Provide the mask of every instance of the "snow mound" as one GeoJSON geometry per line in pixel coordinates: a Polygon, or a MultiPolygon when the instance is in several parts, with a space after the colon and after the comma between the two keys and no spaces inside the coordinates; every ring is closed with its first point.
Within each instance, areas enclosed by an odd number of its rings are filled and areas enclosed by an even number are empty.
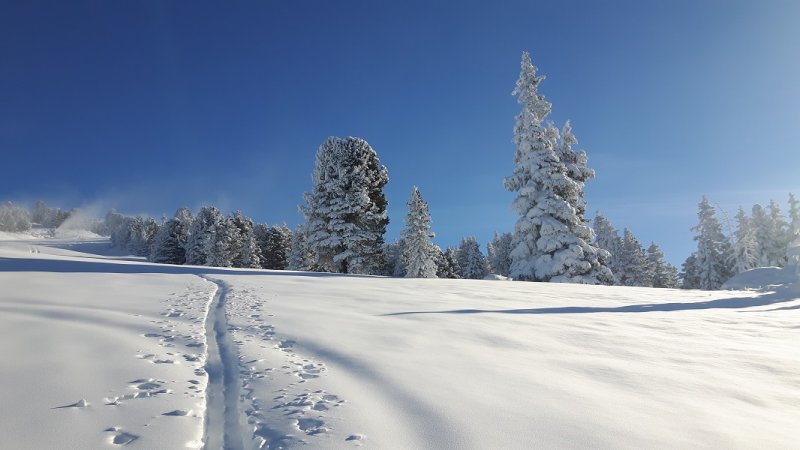
{"type": "Polygon", "coordinates": [[[789,268],[769,267],[762,267],[749,270],[736,275],[723,284],[722,289],[729,290],[747,290],[752,289],[761,290],[794,283],[798,282],[798,276],[794,267],[789,268]]]}

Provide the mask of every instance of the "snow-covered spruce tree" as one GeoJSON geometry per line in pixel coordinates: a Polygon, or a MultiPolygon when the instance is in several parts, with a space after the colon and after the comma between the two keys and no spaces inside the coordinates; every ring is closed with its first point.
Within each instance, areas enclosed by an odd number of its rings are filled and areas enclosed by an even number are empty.
{"type": "Polygon", "coordinates": [[[522,57],[520,75],[513,93],[523,108],[516,119],[514,142],[516,146],[514,173],[503,181],[507,190],[518,193],[511,207],[521,216],[516,223],[512,243],[510,276],[514,279],[536,281],[570,282],[594,284],[613,282],[613,277],[606,264],[607,252],[590,244],[594,235],[573,203],[580,203],[582,184],[568,176],[568,170],[557,154],[558,131],[551,126],[542,124],[551,111],[551,104],[538,94],[538,87],[544,77],[536,75],[536,69],[526,51],[522,57]]]}
{"type": "Polygon", "coordinates": [[[770,242],[773,238],[772,233],[772,226],[770,218],[765,209],[759,203],[752,206],[751,223],[757,244],[757,256],[758,260],[757,267],[766,267],[771,266],[769,256],[767,250],[770,242]]]}
{"type": "Polygon", "coordinates": [[[623,232],[622,246],[619,258],[620,267],[618,276],[620,285],[627,286],[651,287],[653,283],[653,274],[643,247],[638,240],[629,229],[625,228],[623,232]]]}
{"type": "Polygon", "coordinates": [[[129,240],[126,248],[135,256],[149,256],[151,252],[155,237],[158,231],[159,227],[158,223],[151,217],[144,218],[137,216],[127,223],[129,240]]]}
{"type": "Polygon", "coordinates": [[[786,250],[790,241],[790,232],[789,224],[781,213],[779,205],[774,201],[770,201],[768,208],[769,212],[771,231],[773,238],[770,243],[765,249],[771,265],[781,267],[786,266],[786,250]]]}
{"type": "Polygon", "coordinates": [[[664,253],[656,243],[652,242],[647,251],[648,266],[650,267],[652,275],[652,287],[659,288],[669,288],[673,289],[679,287],[678,272],[676,267],[666,262],[664,253]]]}
{"type": "Polygon", "coordinates": [[[229,220],[229,226],[233,226],[233,240],[232,251],[233,255],[232,262],[232,267],[241,268],[260,268],[262,255],[257,242],[252,219],[243,215],[238,209],[229,220]]]}
{"type": "Polygon", "coordinates": [[[112,208],[106,215],[105,220],[106,229],[107,229],[111,240],[112,246],[119,249],[127,249],[127,245],[130,240],[128,221],[132,219],[124,216],[112,208]]]}
{"type": "Polygon", "coordinates": [[[224,225],[225,220],[218,208],[208,206],[201,208],[192,223],[186,245],[186,264],[193,265],[207,265],[208,259],[213,250],[214,244],[214,235],[220,227],[224,225]]]}
{"type": "Polygon", "coordinates": [[[383,275],[393,277],[400,278],[405,277],[405,265],[403,261],[403,239],[399,239],[394,242],[384,244],[385,261],[383,275]]]}
{"type": "Polygon", "coordinates": [[[31,220],[29,212],[24,208],[18,207],[7,201],[6,203],[0,206],[0,231],[13,232],[23,232],[31,229],[31,220]]]}
{"type": "Polygon", "coordinates": [[[290,270],[300,271],[309,270],[313,258],[307,242],[307,234],[303,225],[297,225],[291,237],[291,244],[289,253],[287,259],[287,269],[290,270]]]}
{"type": "Polygon", "coordinates": [[[609,252],[609,256],[607,260],[607,264],[614,276],[614,284],[620,284],[619,279],[622,271],[622,267],[620,259],[623,244],[618,232],[609,220],[607,219],[598,211],[593,221],[595,236],[594,242],[596,246],[609,252]]]}
{"type": "Polygon", "coordinates": [[[154,238],[153,247],[150,257],[151,261],[158,263],[181,265],[186,263],[185,247],[189,234],[189,230],[193,221],[191,211],[187,208],[179,208],[173,217],[162,224],[154,238]]]}
{"type": "Polygon", "coordinates": [[[234,261],[238,254],[242,246],[238,227],[234,224],[233,216],[221,218],[220,222],[216,223],[211,233],[210,246],[205,265],[215,267],[234,267],[234,261]]]}
{"type": "Polygon", "coordinates": [[[462,277],[466,279],[483,279],[488,273],[488,266],[485,258],[475,237],[470,236],[463,239],[456,252],[456,259],[460,268],[462,277]]]}
{"type": "Polygon", "coordinates": [[[723,233],[721,224],[717,218],[714,208],[705,196],[699,205],[698,219],[700,223],[691,230],[698,233],[694,239],[697,243],[698,249],[694,256],[698,279],[698,289],[711,290],[719,289],[724,282],[733,275],[729,265],[731,250],[730,243],[723,233]]]}
{"type": "Polygon", "coordinates": [[[406,220],[406,227],[400,232],[404,243],[402,251],[402,259],[405,270],[405,278],[436,278],[437,269],[435,264],[436,248],[431,239],[435,236],[431,229],[431,219],[427,203],[423,199],[417,187],[413,185],[410,197],[407,203],[408,209],[406,220]]]}
{"type": "Polygon", "coordinates": [[[263,224],[256,224],[255,229],[256,238],[261,254],[261,267],[266,269],[279,270],[286,270],[289,266],[289,259],[291,251],[292,241],[292,231],[285,225],[276,225],[270,226],[263,224]]]}
{"type": "Polygon", "coordinates": [[[509,233],[499,233],[495,232],[493,239],[487,245],[487,256],[490,272],[504,276],[509,276],[511,263],[510,255],[513,236],[509,233]]]}
{"type": "Polygon", "coordinates": [[[798,237],[800,237],[800,203],[792,193],[790,193],[788,202],[789,206],[789,227],[791,236],[793,241],[798,237]]]}
{"type": "Polygon", "coordinates": [[[576,209],[578,215],[583,218],[586,207],[586,203],[583,197],[583,186],[587,181],[595,176],[595,171],[587,167],[588,159],[585,151],[572,149],[578,142],[572,131],[571,122],[567,120],[562,129],[560,142],[557,148],[558,157],[565,166],[567,176],[574,181],[578,185],[579,189],[572,191],[567,199],[572,206],[576,209]]]}
{"type": "Polygon", "coordinates": [[[330,137],[319,148],[312,177],[313,189],[304,195],[306,203],[301,209],[305,216],[308,243],[313,259],[310,269],[329,272],[379,274],[384,266],[384,242],[383,237],[388,222],[387,201],[382,189],[388,182],[388,171],[380,163],[376,153],[365,140],[354,137],[341,138],[330,137]]]}
{"type": "Polygon", "coordinates": [[[457,250],[453,248],[449,248],[444,251],[437,265],[437,277],[440,278],[459,279],[463,278],[462,271],[457,259],[457,250]]]}
{"type": "Polygon", "coordinates": [[[697,253],[695,252],[688,257],[682,265],[682,271],[680,275],[682,289],[700,289],[700,271],[697,262],[697,253]]]}
{"type": "Polygon", "coordinates": [[[730,256],[729,264],[732,268],[734,274],[740,273],[753,268],[758,267],[759,259],[759,249],[758,244],[751,220],[740,206],[736,215],[737,227],[731,240],[732,252],[730,256]]]}

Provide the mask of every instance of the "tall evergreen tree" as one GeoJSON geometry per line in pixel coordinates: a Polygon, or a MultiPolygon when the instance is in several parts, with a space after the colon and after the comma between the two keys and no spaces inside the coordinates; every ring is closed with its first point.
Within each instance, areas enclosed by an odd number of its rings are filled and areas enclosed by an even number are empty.
{"type": "Polygon", "coordinates": [[[298,225],[292,234],[291,239],[290,251],[287,258],[287,269],[289,270],[302,271],[311,269],[312,259],[312,255],[308,245],[307,236],[305,228],[303,225],[298,225]]]}
{"type": "Polygon", "coordinates": [[[435,262],[436,248],[431,239],[435,236],[431,229],[431,219],[428,208],[428,204],[423,200],[418,188],[414,186],[407,204],[408,210],[406,221],[406,228],[401,233],[404,244],[402,257],[406,272],[405,277],[412,278],[436,278],[436,266],[435,262]]]}
{"type": "Polygon", "coordinates": [[[770,201],[768,208],[770,221],[770,228],[772,239],[765,249],[769,260],[771,266],[785,267],[786,263],[786,250],[791,239],[791,233],[789,225],[781,212],[778,204],[774,201],[770,201]]]}
{"type": "Polygon", "coordinates": [[[260,224],[256,226],[256,233],[258,244],[262,254],[261,263],[261,268],[276,270],[286,270],[289,266],[289,260],[292,244],[292,231],[285,225],[276,225],[268,226],[260,224]]]}
{"type": "Polygon", "coordinates": [[[695,238],[698,248],[695,257],[700,289],[709,290],[719,289],[724,282],[732,275],[732,271],[728,263],[731,250],[729,242],[723,234],[721,225],[717,218],[713,207],[705,196],[699,205],[698,220],[699,224],[691,229],[697,233],[695,238]]]}
{"type": "Polygon", "coordinates": [[[220,211],[214,207],[203,207],[199,211],[190,228],[190,232],[185,247],[186,264],[195,265],[207,265],[209,257],[215,250],[215,234],[220,228],[224,227],[225,220],[220,211]]]}
{"type": "Polygon", "coordinates": [[[574,208],[579,216],[583,218],[586,208],[586,203],[583,197],[583,186],[587,181],[595,176],[595,171],[587,167],[588,159],[585,151],[572,149],[578,142],[572,131],[571,122],[567,120],[562,129],[560,142],[558,146],[558,157],[565,166],[567,176],[577,184],[579,188],[571,192],[567,199],[574,208]]]}
{"type": "Polygon", "coordinates": [[[657,244],[652,243],[647,251],[647,260],[652,273],[652,287],[659,288],[677,288],[679,284],[677,268],[666,261],[664,253],[657,244]]]}
{"type": "Polygon", "coordinates": [[[510,254],[513,237],[510,233],[499,233],[495,232],[494,237],[487,245],[487,257],[490,269],[493,273],[509,277],[511,262],[510,254]]]}
{"type": "Polygon", "coordinates": [[[193,218],[189,208],[181,208],[176,211],[174,217],[164,222],[160,228],[154,239],[150,260],[154,262],[159,263],[182,265],[186,262],[185,251],[185,247],[193,218]]]}
{"type": "Polygon", "coordinates": [[[792,193],[790,193],[788,202],[789,204],[789,227],[792,239],[791,240],[793,241],[800,236],[800,201],[798,201],[792,193]]]}
{"type": "Polygon", "coordinates": [[[767,267],[772,265],[770,260],[768,248],[773,237],[771,220],[765,209],[760,204],[755,204],[752,208],[751,223],[755,237],[756,245],[757,267],[767,267]]]}
{"type": "Polygon", "coordinates": [[[641,244],[631,231],[626,228],[623,233],[623,237],[620,258],[620,268],[619,281],[622,286],[632,286],[649,287],[653,285],[653,273],[644,250],[641,244]]]}
{"type": "Polygon", "coordinates": [[[456,256],[461,272],[462,277],[468,279],[483,279],[488,273],[488,267],[485,257],[481,251],[480,246],[475,238],[470,236],[463,239],[457,251],[456,256]]]}
{"type": "Polygon", "coordinates": [[[759,249],[758,244],[751,220],[740,206],[736,216],[737,227],[731,242],[732,249],[729,264],[732,268],[734,273],[740,273],[753,268],[758,267],[759,259],[759,249]]]}
{"type": "Polygon", "coordinates": [[[700,279],[700,269],[698,266],[697,252],[690,255],[685,261],[682,266],[682,273],[680,274],[681,282],[681,287],[684,289],[700,289],[701,282],[700,279]]]}
{"type": "Polygon", "coordinates": [[[609,252],[608,265],[612,272],[614,277],[614,284],[620,284],[620,279],[623,269],[620,258],[622,251],[623,242],[618,232],[614,227],[611,222],[607,219],[598,211],[594,220],[595,244],[596,246],[609,252]]]}
{"type": "Polygon", "coordinates": [[[441,253],[441,257],[437,262],[437,278],[462,279],[461,269],[457,257],[457,251],[452,248],[448,248],[447,250],[441,253]]]}
{"type": "Polygon", "coordinates": [[[256,239],[253,221],[248,217],[243,215],[241,211],[237,211],[229,220],[229,227],[232,227],[231,232],[233,239],[232,251],[233,257],[231,262],[233,267],[242,268],[260,268],[262,255],[256,239]]]}
{"type": "Polygon", "coordinates": [[[582,184],[568,176],[568,170],[557,154],[558,130],[543,123],[551,110],[551,106],[537,90],[544,77],[536,75],[536,69],[526,51],[522,58],[520,75],[513,93],[523,108],[516,119],[514,143],[516,148],[514,173],[505,179],[504,186],[510,191],[518,193],[511,207],[520,215],[515,227],[511,255],[511,275],[514,279],[540,281],[571,282],[595,284],[612,282],[612,273],[606,266],[607,252],[591,245],[592,232],[574,205],[576,198],[581,198],[582,184]]]}
{"type": "Polygon", "coordinates": [[[153,218],[147,217],[145,218],[136,216],[130,221],[126,222],[129,227],[128,233],[129,239],[127,248],[134,256],[149,256],[151,252],[155,238],[159,228],[158,224],[153,218]]]}
{"type": "Polygon", "coordinates": [[[341,138],[330,137],[319,148],[312,177],[313,184],[312,191],[305,194],[306,207],[301,208],[306,218],[306,227],[308,244],[313,260],[311,265],[314,270],[347,273],[379,273],[384,265],[383,238],[388,220],[386,210],[387,202],[382,188],[388,183],[388,171],[380,163],[376,153],[365,140],[353,137],[341,138]]]}

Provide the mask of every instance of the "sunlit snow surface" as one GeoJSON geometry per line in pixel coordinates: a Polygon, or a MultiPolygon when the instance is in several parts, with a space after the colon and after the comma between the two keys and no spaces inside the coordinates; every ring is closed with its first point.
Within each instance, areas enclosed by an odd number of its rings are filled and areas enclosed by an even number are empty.
{"type": "Polygon", "coordinates": [[[224,442],[242,442],[245,448],[571,448],[798,448],[800,435],[800,293],[795,286],[777,286],[773,292],[735,291],[712,292],[466,280],[411,280],[268,271],[181,267],[146,264],[133,258],[101,256],[110,252],[106,241],[22,240],[6,235],[0,245],[0,448],[109,448],[174,449],[204,446],[207,340],[208,306],[222,295],[228,323],[220,342],[231,345],[239,365],[231,372],[237,389],[221,384],[224,392],[238,391],[227,417],[240,420],[208,428],[237,434],[224,442]]]}

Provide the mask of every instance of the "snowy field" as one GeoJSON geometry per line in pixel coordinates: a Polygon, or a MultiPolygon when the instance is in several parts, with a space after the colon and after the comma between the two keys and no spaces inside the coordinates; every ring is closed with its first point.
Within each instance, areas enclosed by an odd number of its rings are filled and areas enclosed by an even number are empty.
{"type": "Polygon", "coordinates": [[[183,448],[388,448],[392,449],[587,448],[799,448],[800,436],[800,289],[788,283],[769,292],[731,291],[714,292],[466,280],[412,280],[253,270],[155,265],[112,254],[103,240],[21,238],[0,235],[0,403],[0,449],[183,448]]]}

